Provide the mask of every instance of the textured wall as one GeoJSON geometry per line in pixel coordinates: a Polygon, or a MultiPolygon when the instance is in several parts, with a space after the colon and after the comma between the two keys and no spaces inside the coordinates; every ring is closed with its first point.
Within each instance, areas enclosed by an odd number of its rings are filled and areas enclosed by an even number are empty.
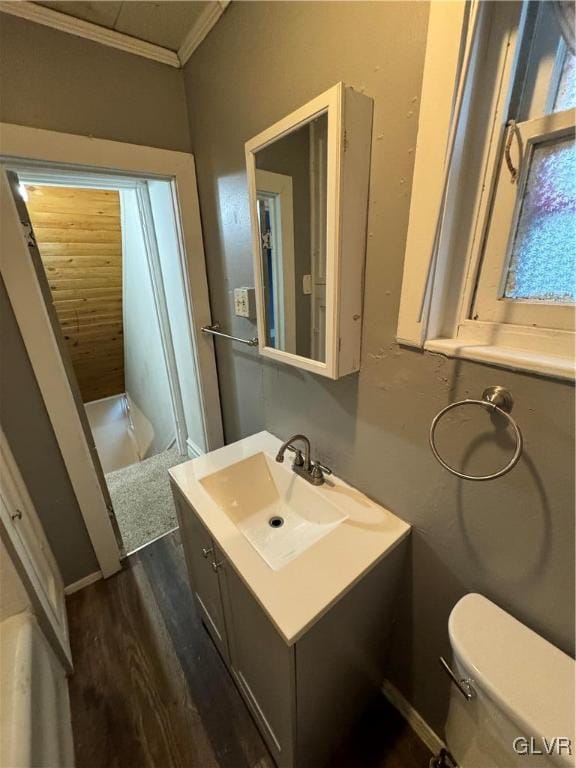
{"type": "MultiPolygon", "coordinates": [[[[447,618],[456,600],[467,591],[481,591],[563,649],[573,651],[574,605],[573,541],[574,513],[573,388],[568,384],[400,348],[394,340],[398,312],[427,22],[426,3],[350,3],[234,2],[188,64],[185,73],[194,152],[196,156],[214,318],[238,334],[253,335],[254,325],[232,316],[232,288],[252,282],[249,217],[243,146],[247,139],[340,80],[363,90],[375,100],[361,374],[333,382],[258,358],[254,351],[217,341],[226,436],[229,441],[265,427],[282,438],[301,430],[310,436],[315,452],[343,477],[413,524],[411,572],[406,584],[403,619],[398,634],[398,652],[390,675],[432,726],[442,730],[449,687],[436,658],[449,652],[447,618]],[[526,448],[519,466],[502,480],[490,483],[465,483],[449,475],[434,461],[427,444],[429,423],[439,408],[457,398],[479,395],[486,384],[508,385],[516,400],[515,413],[525,433],[526,448]]],[[[494,440],[492,426],[478,414],[458,414],[448,426],[454,431],[439,436],[473,468],[503,460],[510,444],[504,439],[494,440]]]]}
{"type": "Polygon", "coordinates": [[[189,151],[189,138],[181,72],[171,67],[30,22],[0,13],[0,80],[2,84],[2,96],[0,100],[0,121],[65,132],[184,151],[189,151]]]}

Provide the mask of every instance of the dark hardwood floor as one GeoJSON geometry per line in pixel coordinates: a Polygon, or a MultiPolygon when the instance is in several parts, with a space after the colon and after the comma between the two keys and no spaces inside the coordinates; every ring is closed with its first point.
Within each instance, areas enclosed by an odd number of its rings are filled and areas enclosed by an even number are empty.
{"type": "MultiPolygon", "coordinates": [[[[110,579],[96,583],[68,598],[68,612],[75,673],[69,682],[77,768],[274,768],[273,762],[225,666],[196,613],[189,588],[178,531],[172,533],[130,556],[123,571],[110,579]]],[[[330,768],[427,768],[431,754],[382,695],[362,717],[352,739],[330,768]]]]}

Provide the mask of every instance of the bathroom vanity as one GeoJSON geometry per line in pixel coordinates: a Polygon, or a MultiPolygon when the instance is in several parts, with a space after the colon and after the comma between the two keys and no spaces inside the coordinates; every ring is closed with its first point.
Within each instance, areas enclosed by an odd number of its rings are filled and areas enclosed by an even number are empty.
{"type": "Polygon", "coordinates": [[[289,463],[277,464],[274,459],[282,442],[268,432],[262,432],[169,470],[192,589],[205,626],[225,661],[270,750],[280,768],[321,768],[359,714],[368,698],[378,691],[384,677],[387,641],[410,527],[396,516],[332,475],[321,487],[312,486],[292,471],[289,463]]]}

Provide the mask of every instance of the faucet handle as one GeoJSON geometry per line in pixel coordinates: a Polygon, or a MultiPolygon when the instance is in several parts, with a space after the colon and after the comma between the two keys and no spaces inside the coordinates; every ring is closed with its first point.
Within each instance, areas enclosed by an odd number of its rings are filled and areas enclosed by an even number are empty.
{"type": "Polygon", "coordinates": [[[325,482],[324,477],[325,474],[332,475],[332,470],[319,462],[315,461],[317,462],[313,462],[312,467],[310,472],[310,476],[312,484],[316,485],[320,485],[325,482]]]}
{"type": "Polygon", "coordinates": [[[295,454],[293,465],[296,466],[304,466],[304,459],[301,450],[289,444],[286,448],[295,454]]]}

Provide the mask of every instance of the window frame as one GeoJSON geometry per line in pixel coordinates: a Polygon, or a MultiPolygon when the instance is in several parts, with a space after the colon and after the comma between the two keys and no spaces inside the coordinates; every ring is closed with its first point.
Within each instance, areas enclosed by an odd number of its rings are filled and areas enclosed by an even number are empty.
{"type": "Polygon", "coordinates": [[[563,70],[568,52],[568,46],[562,37],[559,42],[547,97],[545,109],[547,114],[553,114],[556,101],[558,97],[558,93],[561,83],[563,70]]]}
{"type": "Polygon", "coordinates": [[[521,168],[519,177],[515,182],[511,182],[510,173],[502,154],[495,172],[495,191],[490,207],[490,218],[482,242],[481,264],[475,279],[474,296],[468,319],[478,318],[498,323],[523,326],[530,326],[536,323],[538,327],[574,331],[574,306],[545,300],[511,299],[505,297],[505,288],[512,258],[512,253],[535,148],[542,144],[572,138],[574,133],[574,117],[571,109],[527,120],[517,124],[513,130],[519,136],[512,141],[511,153],[513,165],[521,168]],[[521,161],[518,145],[523,147],[521,161]]]}
{"type": "MultiPolygon", "coordinates": [[[[523,38],[528,18],[528,3],[500,4],[472,2],[466,10],[459,4],[432,4],[428,35],[418,139],[397,338],[398,342],[455,357],[466,358],[504,367],[562,378],[574,378],[573,331],[472,319],[472,310],[483,254],[483,248],[506,135],[506,124],[511,104],[520,97],[514,90],[514,71],[523,64],[523,38]],[[450,71],[445,71],[443,85],[453,98],[440,103],[431,97],[431,88],[427,83],[427,73],[436,70],[442,57],[458,51],[458,56],[450,71]],[[441,173],[428,158],[433,143],[447,148],[441,173]],[[473,145],[468,133],[479,133],[482,140],[473,145]],[[480,132],[475,122],[479,114],[486,123],[480,132]],[[451,16],[451,27],[437,17],[442,14],[451,16]],[[423,204],[438,214],[434,218],[422,211],[423,204]],[[482,89],[487,71],[491,74],[490,87],[482,89]]],[[[507,254],[502,253],[502,265],[507,254]]]]}

